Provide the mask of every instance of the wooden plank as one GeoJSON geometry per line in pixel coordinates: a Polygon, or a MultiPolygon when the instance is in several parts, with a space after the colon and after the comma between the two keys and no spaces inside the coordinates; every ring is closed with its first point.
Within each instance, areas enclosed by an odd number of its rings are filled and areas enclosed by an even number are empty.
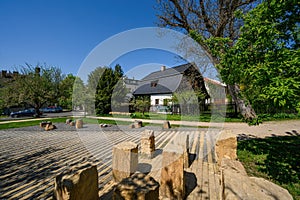
{"type": "Polygon", "coordinates": [[[207,138],[208,162],[208,169],[209,187],[209,195],[210,199],[214,199],[218,200],[219,198],[219,188],[220,190],[219,183],[219,178],[217,174],[216,168],[216,164],[213,159],[214,149],[214,148],[212,145],[214,144],[211,137],[210,137],[207,132],[207,138]]]}

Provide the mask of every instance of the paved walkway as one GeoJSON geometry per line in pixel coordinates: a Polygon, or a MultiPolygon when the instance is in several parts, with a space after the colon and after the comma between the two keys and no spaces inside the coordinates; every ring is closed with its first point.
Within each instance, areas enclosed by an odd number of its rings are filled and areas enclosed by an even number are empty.
{"type": "Polygon", "coordinates": [[[1,124],[16,123],[21,122],[32,121],[47,120],[51,120],[51,118],[33,118],[35,119],[29,118],[31,119],[25,119],[11,120],[0,121],[0,126],[1,124]]]}

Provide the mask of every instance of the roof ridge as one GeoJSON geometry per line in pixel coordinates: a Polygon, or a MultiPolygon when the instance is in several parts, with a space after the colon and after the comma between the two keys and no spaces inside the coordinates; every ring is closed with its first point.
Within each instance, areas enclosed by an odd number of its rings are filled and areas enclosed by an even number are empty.
{"type": "Polygon", "coordinates": [[[184,63],[186,64],[182,64],[174,67],[168,68],[163,71],[159,70],[153,72],[149,74],[142,79],[140,80],[143,81],[148,81],[154,79],[152,78],[148,78],[146,77],[151,77],[151,75],[162,72],[170,71],[174,71],[175,73],[168,74],[164,75],[162,75],[156,78],[156,79],[159,78],[163,78],[171,76],[178,74],[182,74],[183,71],[177,70],[176,68],[192,65],[192,63],[184,63]]]}

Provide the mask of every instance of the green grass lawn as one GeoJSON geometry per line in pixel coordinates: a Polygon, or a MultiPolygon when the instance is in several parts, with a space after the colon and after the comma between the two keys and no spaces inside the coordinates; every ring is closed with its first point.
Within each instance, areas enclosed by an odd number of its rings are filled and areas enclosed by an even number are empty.
{"type": "MultiPolygon", "coordinates": [[[[39,125],[40,122],[44,121],[48,121],[48,120],[42,119],[40,120],[30,121],[16,122],[12,122],[4,124],[0,124],[0,130],[14,128],[26,127],[30,126],[34,126],[39,125]]],[[[58,123],[62,122],[65,123],[67,118],[57,118],[49,120],[51,121],[54,123],[58,123]]]]}
{"type": "Polygon", "coordinates": [[[253,176],[260,177],[267,179],[287,189],[296,200],[300,200],[300,134],[296,132],[292,134],[298,136],[292,136],[272,137],[264,139],[255,139],[240,141],[238,143],[238,157],[245,167],[247,172],[249,176],[253,176]]]}
{"type": "Polygon", "coordinates": [[[107,117],[127,118],[138,119],[144,119],[161,120],[180,121],[190,121],[209,122],[211,121],[216,122],[242,122],[242,118],[232,118],[228,117],[224,118],[221,114],[217,114],[217,113],[212,115],[209,113],[203,113],[199,115],[187,115],[173,114],[169,114],[149,113],[148,112],[143,115],[142,113],[136,112],[137,113],[133,113],[129,116],[121,115],[115,115],[117,114],[111,115],[102,115],[100,116],[107,117]]]}
{"type": "MultiPolygon", "coordinates": [[[[64,118],[55,118],[48,120],[43,119],[31,121],[27,121],[11,122],[4,124],[0,124],[0,130],[2,130],[14,128],[18,128],[31,126],[35,126],[39,125],[40,122],[45,121],[50,121],[54,123],[65,123],[67,118],[66,117],[62,117],[64,118]]],[[[82,119],[84,123],[89,124],[102,124],[121,125],[128,125],[132,123],[133,122],[125,121],[119,121],[103,119],[79,118],[82,119]]],[[[202,126],[192,126],[176,125],[172,125],[172,128],[184,127],[201,128],[208,128],[210,127],[202,126]]],[[[143,122],[143,125],[144,127],[149,126],[161,126],[163,125],[159,124],[143,122]]],[[[76,120],[76,118],[69,118],[67,119],[71,119],[76,120]]]]}
{"type": "MultiPolygon", "coordinates": [[[[28,121],[11,122],[4,124],[0,124],[0,130],[15,128],[26,127],[30,126],[34,126],[39,125],[40,122],[45,121],[50,121],[54,123],[65,123],[66,121],[66,119],[71,119],[75,120],[77,118],[68,118],[64,117],[62,118],[55,118],[48,120],[43,119],[41,118],[40,120],[28,121]]],[[[79,118],[84,120],[82,121],[87,124],[103,124],[122,125],[128,125],[132,123],[133,122],[119,121],[111,120],[99,119],[83,118],[79,118]]],[[[143,123],[143,126],[155,125],[153,124],[147,123],[143,123]]]]}
{"type": "MultiPolygon", "coordinates": [[[[186,121],[213,122],[243,122],[243,120],[241,116],[237,117],[229,117],[229,115],[225,117],[224,118],[224,113],[216,113],[212,114],[208,112],[204,112],[199,115],[191,115],[169,114],[163,114],[147,112],[143,115],[142,113],[136,112],[134,114],[133,112],[130,116],[120,115],[102,115],[100,116],[108,117],[129,118],[146,119],[161,120],[186,121]]],[[[300,119],[300,114],[299,114],[277,113],[275,114],[258,114],[259,121],[276,121],[285,120],[296,119],[300,119]]]]}

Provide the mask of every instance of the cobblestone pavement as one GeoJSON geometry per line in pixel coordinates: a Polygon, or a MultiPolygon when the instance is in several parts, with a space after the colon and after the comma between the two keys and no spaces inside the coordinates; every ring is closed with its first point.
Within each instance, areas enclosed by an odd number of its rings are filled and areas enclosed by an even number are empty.
{"type": "MultiPolygon", "coordinates": [[[[112,146],[122,141],[133,141],[138,144],[140,140],[140,135],[145,127],[138,129],[129,129],[128,126],[114,126],[101,129],[98,125],[88,124],[78,131],[73,127],[61,123],[56,125],[58,129],[51,131],[45,131],[38,126],[27,127],[0,131],[0,199],[51,199],[54,181],[54,177],[69,167],[80,163],[89,161],[97,165],[99,180],[99,189],[101,190],[105,185],[111,181],[111,158],[112,146]]],[[[180,130],[172,129],[165,131],[158,126],[146,128],[155,130],[156,142],[157,147],[163,148],[167,141],[179,132],[189,132],[196,129],[188,128],[180,130]]]]}

